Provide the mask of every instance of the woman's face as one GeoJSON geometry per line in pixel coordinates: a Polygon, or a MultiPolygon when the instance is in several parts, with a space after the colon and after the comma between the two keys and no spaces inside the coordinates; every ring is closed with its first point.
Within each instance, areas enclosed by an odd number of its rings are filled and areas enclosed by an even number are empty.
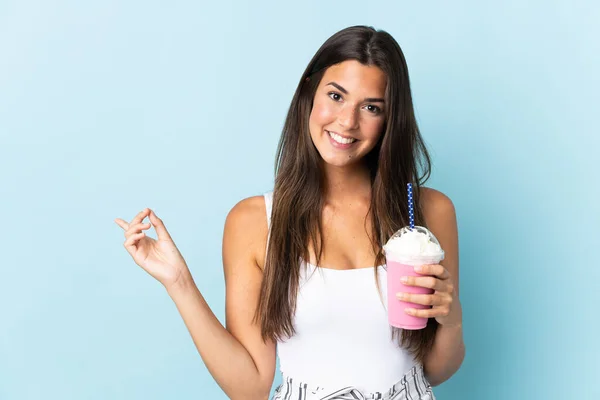
{"type": "Polygon", "coordinates": [[[325,72],[316,91],[310,116],[309,123],[310,134],[313,142],[325,163],[336,166],[344,166],[356,163],[372,150],[377,143],[382,133],[386,117],[384,98],[387,80],[383,71],[375,66],[366,66],[355,60],[349,60],[329,67],[325,72]]]}

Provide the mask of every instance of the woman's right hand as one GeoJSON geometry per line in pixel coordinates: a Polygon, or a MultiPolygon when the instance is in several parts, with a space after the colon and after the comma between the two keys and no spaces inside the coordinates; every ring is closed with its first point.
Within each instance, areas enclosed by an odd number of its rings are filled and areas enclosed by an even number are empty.
{"type": "Polygon", "coordinates": [[[174,243],[162,221],[156,216],[152,210],[146,208],[138,214],[128,224],[124,219],[116,218],[115,221],[124,231],[125,237],[124,247],[132,257],[136,263],[168,289],[181,280],[189,276],[189,271],[185,261],[174,243]],[[157,240],[146,236],[143,231],[148,229],[153,225],[157,234],[157,240]],[[151,223],[144,223],[142,222],[148,216],[151,223]]]}

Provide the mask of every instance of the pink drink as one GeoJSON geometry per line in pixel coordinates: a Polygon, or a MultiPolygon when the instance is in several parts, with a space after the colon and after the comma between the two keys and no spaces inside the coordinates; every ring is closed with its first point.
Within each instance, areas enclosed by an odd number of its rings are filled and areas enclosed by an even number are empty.
{"type": "Polygon", "coordinates": [[[444,253],[434,235],[424,227],[415,226],[412,230],[408,227],[404,227],[393,235],[384,247],[384,252],[386,256],[387,274],[388,320],[391,326],[412,330],[423,329],[427,324],[427,318],[412,316],[403,311],[407,308],[424,309],[432,307],[424,305],[402,301],[397,298],[396,294],[400,292],[419,294],[431,294],[434,290],[421,287],[404,285],[401,281],[401,276],[422,276],[414,270],[414,266],[428,264],[438,264],[444,257],[444,253]]]}

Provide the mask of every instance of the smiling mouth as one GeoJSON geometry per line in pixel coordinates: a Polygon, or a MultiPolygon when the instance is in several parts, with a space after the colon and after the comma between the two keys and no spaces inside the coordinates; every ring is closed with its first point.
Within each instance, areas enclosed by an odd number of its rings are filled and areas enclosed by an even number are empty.
{"type": "Polygon", "coordinates": [[[328,131],[326,131],[329,136],[337,143],[341,145],[348,145],[353,143],[357,141],[357,139],[353,138],[345,138],[338,134],[334,132],[328,131]]]}

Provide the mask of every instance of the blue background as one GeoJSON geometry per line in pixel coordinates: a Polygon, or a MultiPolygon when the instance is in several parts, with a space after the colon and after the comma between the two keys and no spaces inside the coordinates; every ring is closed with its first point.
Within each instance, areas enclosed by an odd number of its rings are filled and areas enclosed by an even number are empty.
{"type": "Polygon", "coordinates": [[[135,265],[122,246],[122,230],[112,221],[116,217],[129,219],[146,206],[154,208],[167,225],[190,266],[202,293],[224,323],[224,290],[220,243],[226,214],[239,199],[271,190],[275,150],[285,115],[301,73],[316,50],[331,34],[350,25],[365,24],[389,31],[403,47],[409,67],[417,117],[434,159],[433,177],[427,184],[446,193],[454,202],[459,217],[461,290],[467,357],[458,374],[435,390],[439,399],[600,399],[598,330],[600,279],[598,260],[600,213],[598,209],[598,138],[600,5],[594,1],[312,2],[243,2],[69,1],[0,1],[0,399],[226,399],[205,368],[175,307],[158,282],[135,265]]]}

